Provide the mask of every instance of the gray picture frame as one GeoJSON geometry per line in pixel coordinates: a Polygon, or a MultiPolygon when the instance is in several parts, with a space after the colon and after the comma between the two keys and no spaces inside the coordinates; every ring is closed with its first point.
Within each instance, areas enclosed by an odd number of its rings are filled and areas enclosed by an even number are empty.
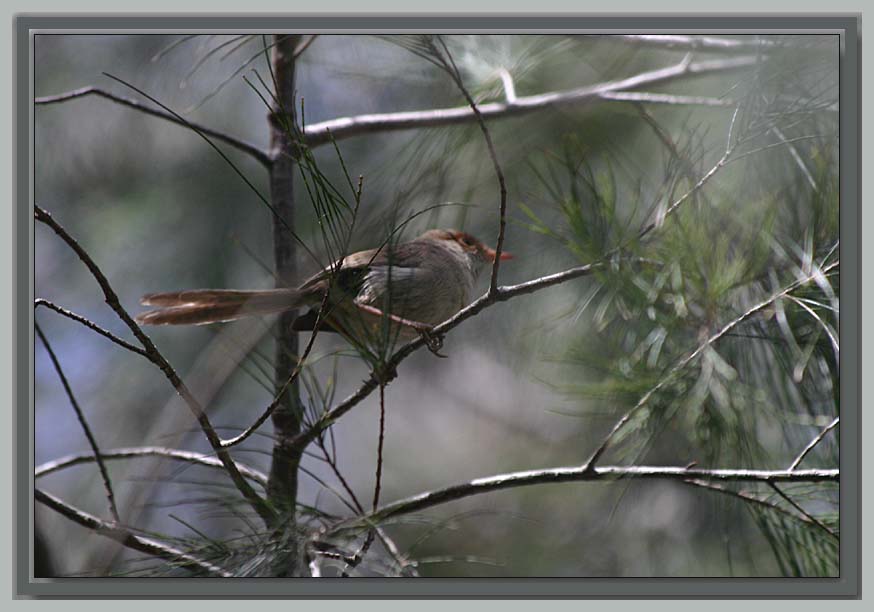
{"type": "Polygon", "coordinates": [[[854,15],[682,16],[675,15],[623,16],[547,15],[407,16],[364,15],[356,16],[76,16],[20,15],[15,19],[17,162],[15,170],[17,254],[16,303],[17,308],[16,347],[18,362],[15,416],[15,456],[17,528],[15,586],[18,596],[143,598],[160,597],[241,598],[259,597],[280,598],[565,598],[859,598],[861,591],[861,361],[861,165],[861,65],[860,18],[854,15]],[[847,281],[841,283],[842,321],[841,394],[845,407],[841,416],[841,576],[834,579],[574,579],[367,579],[345,580],[295,579],[35,579],[31,577],[33,496],[32,418],[33,410],[33,221],[31,194],[33,154],[32,39],[36,32],[89,32],[212,31],[230,28],[235,30],[321,32],[327,33],[420,32],[532,33],[613,31],[657,33],[671,32],[720,33],[832,33],[841,36],[840,83],[841,256],[847,281]]]}

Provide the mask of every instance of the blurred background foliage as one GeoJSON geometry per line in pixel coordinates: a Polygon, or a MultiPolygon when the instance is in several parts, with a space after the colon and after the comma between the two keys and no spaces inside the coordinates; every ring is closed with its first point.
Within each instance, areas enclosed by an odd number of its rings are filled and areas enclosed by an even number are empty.
{"type": "MultiPolygon", "coordinates": [[[[517,258],[501,268],[502,283],[520,282],[613,254],[598,274],[494,306],[452,332],[446,339],[447,361],[421,351],[406,361],[386,393],[387,426],[382,500],[392,500],[490,474],[583,463],[615,421],[706,339],[750,308],[808,275],[816,278],[738,324],[659,388],[601,463],[782,469],[839,413],[838,284],[838,242],[838,42],[835,36],[768,37],[769,49],[747,69],[685,76],[646,91],[737,101],[725,106],[610,101],[557,107],[488,122],[509,187],[507,247],[517,258]],[[732,153],[703,186],[695,186],[728,152],[732,153]]],[[[384,525],[422,576],[720,576],[837,575],[837,541],[768,487],[725,485],[728,490],[768,500],[785,513],[698,486],[665,480],[534,486],[474,497],[384,525]]],[[[193,287],[260,288],[272,286],[271,213],[219,156],[191,131],[101,99],[89,97],[35,109],[35,197],[94,257],[131,313],[144,293],[193,287]]],[[[134,94],[101,73],[119,76],[193,121],[268,147],[267,108],[242,77],[267,76],[261,36],[40,35],[35,38],[35,96],[46,96],[92,84],[131,98],[134,94]]],[[[472,124],[360,135],[336,143],[350,175],[365,177],[352,249],[367,248],[386,237],[388,225],[421,212],[401,232],[408,239],[430,227],[458,227],[494,244],[498,199],[495,178],[478,125],[472,124]]],[[[103,449],[150,444],[209,451],[186,410],[154,367],[68,320],[40,308],[35,318],[50,340],[103,449]]],[[[368,113],[464,106],[464,99],[444,72],[410,52],[410,38],[320,35],[298,59],[297,84],[305,124],[368,113]]],[[[453,36],[445,39],[469,90],[479,103],[504,100],[501,69],[512,75],[517,96],[578,88],[677,64],[687,52],[618,37],[553,36],[453,36]]],[[[225,557],[260,541],[225,478],[206,469],[148,459],[109,464],[124,520],[147,531],[164,534],[205,556],[225,557]]],[[[272,340],[267,321],[206,328],[159,328],[147,330],[229,436],[249,424],[271,400],[272,340]]],[[[58,575],[173,573],[164,564],[132,554],[37,505],[36,515],[58,575]]],[[[85,268],[50,231],[35,228],[35,293],[126,337],[85,268]]],[[[35,463],[88,449],[44,348],[35,346],[35,463]]],[[[376,463],[378,401],[374,395],[331,428],[338,469],[368,507],[376,463]]],[[[302,397],[314,412],[355,390],[368,370],[339,339],[322,334],[306,367],[302,397]]],[[[312,447],[301,476],[301,521],[314,530],[327,515],[348,515],[347,498],[330,467],[312,447]]],[[[90,463],[42,477],[39,485],[91,513],[106,513],[99,472],[90,463]]],[[[834,532],[839,531],[836,485],[785,485],[781,491],[834,532]]],[[[303,278],[327,262],[312,203],[298,180],[296,229],[321,261],[298,252],[303,278]]],[[[240,460],[268,472],[271,445],[269,425],[235,453],[240,460]]],[[[336,151],[328,144],[312,151],[321,172],[339,188],[347,181],[336,151]]],[[[265,168],[236,150],[222,148],[263,194],[267,192],[265,168]]],[[[837,429],[805,461],[806,468],[838,466],[837,429]]],[[[387,556],[376,549],[353,573],[385,574],[387,556]]],[[[691,61],[734,57],[700,48],[691,61]]],[[[342,571],[325,560],[325,574],[342,571]]]]}

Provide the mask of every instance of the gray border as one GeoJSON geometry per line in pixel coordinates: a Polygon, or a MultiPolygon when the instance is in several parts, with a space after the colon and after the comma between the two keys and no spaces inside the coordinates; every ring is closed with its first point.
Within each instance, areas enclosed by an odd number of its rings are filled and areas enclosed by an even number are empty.
{"type": "MultiPolygon", "coordinates": [[[[837,579],[427,579],[414,580],[358,579],[353,581],[302,579],[292,581],[273,579],[65,579],[33,581],[30,577],[31,529],[23,529],[23,516],[32,517],[32,472],[20,468],[33,462],[28,444],[17,444],[17,563],[15,580],[17,595],[51,597],[243,597],[298,598],[319,596],[334,598],[536,598],[611,597],[634,598],[859,598],[861,594],[861,467],[858,462],[861,439],[860,295],[861,279],[861,173],[860,104],[861,62],[860,16],[856,15],[760,16],[751,17],[699,15],[582,16],[577,14],[529,15],[397,15],[389,16],[348,14],[341,16],[153,16],[65,16],[21,15],[16,18],[16,116],[32,118],[30,82],[31,32],[37,30],[138,31],[283,29],[356,32],[402,30],[412,31],[535,32],[560,32],[593,30],[735,32],[791,30],[813,32],[842,31],[840,144],[841,162],[841,255],[846,276],[857,282],[841,282],[842,317],[842,397],[853,409],[842,414],[841,459],[842,480],[841,495],[841,577],[837,579]]],[[[16,253],[19,261],[30,264],[17,266],[17,387],[16,440],[31,440],[32,390],[32,308],[31,121],[17,121],[16,195],[18,204],[16,253]]]]}

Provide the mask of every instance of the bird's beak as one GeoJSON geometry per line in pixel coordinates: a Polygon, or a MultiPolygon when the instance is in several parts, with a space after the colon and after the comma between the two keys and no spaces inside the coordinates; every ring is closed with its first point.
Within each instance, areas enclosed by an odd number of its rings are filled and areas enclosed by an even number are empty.
{"type": "MultiPolygon", "coordinates": [[[[494,262],[497,254],[496,251],[488,247],[485,247],[484,252],[486,256],[489,261],[494,262]]],[[[501,253],[501,254],[499,259],[503,261],[512,259],[515,257],[510,253],[505,251],[501,253]]]]}

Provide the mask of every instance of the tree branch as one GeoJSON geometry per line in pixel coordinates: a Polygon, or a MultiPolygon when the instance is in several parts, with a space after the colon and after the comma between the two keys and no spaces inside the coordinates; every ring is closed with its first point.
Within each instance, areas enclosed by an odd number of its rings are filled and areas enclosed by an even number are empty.
{"type": "Polygon", "coordinates": [[[670,50],[700,51],[737,52],[745,53],[770,49],[778,47],[778,43],[772,40],[757,38],[752,40],[736,39],[703,36],[638,34],[622,35],[609,34],[611,35],[596,35],[606,39],[616,40],[641,46],[660,48],[670,50]]]}
{"type": "MultiPolygon", "coordinates": [[[[499,286],[495,293],[486,293],[446,321],[436,326],[431,332],[431,336],[441,336],[466,320],[474,316],[492,304],[508,300],[517,296],[527,294],[577,278],[591,274],[594,270],[605,265],[599,262],[576,267],[515,285],[499,286]]],[[[307,430],[299,434],[292,442],[298,449],[302,449],[312,441],[324,430],[371,394],[379,385],[384,373],[371,372],[369,378],[364,381],[358,390],[335,407],[327,412],[307,430]]],[[[400,347],[385,364],[384,371],[393,372],[404,359],[427,343],[425,337],[420,337],[400,347]]]]}
{"type": "Polygon", "coordinates": [[[41,340],[48,354],[76,416],[82,428],[101,476],[106,493],[110,511],[114,522],[121,523],[120,518],[116,504],[115,497],[110,477],[102,457],[100,449],[84,414],[76,399],[68,380],[53,349],[38,324],[34,323],[34,328],[36,333],[41,340]]]}
{"type": "MultiPolygon", "coordinates": [[[[442,38],[438,36],[442,51],[434,47],[435,52],[441,59],[441,63],[467,101],[482,132],[498,183],[499,190],[498,225],[498,234],[490,277],[489,294],[496,293],[498,286],[498,277],[500,265],[500,257],[503,251],[505,236],[507,200],[507,189],[505,179],[490,132],[476,103],[464,84],[459,71],[449,50],[442,38]],[[441,54],[445,52],[445,58],[441,54]]],[[[515,104],[518,100],[511,80],[504,78],[504,84],[508,104],[515,104]]]]}
{"type": "Polygon", "coordinates": [[[838,425],[840,421],[840,417],[836,417],[831,423],[824,428],[822,430],[802,451],[796,458],[788,468],[790,471],[796,469],[805,458],[824,438],[828,433],[838,425]]]}
{"type": "MultiPolygon", "coordinates": [[[[101,457],[105,460],[115,460],[148,457],[157,457],[215,468],[222,469],[223,465],[221,461],[215,457],[193,452],[164,447],[149,446],[145,447],[120,448],[101,452],[101,457]]],[[[73,466],[93,462],[95,457],[91,454],[83,453],[65,456],[42,464],[36,467],[34,471],[34,477],[38,478],[73,466]]],[[[238,463],[237,466],[241,474],[247,478],[261,485],[266,486],[267,476],[254,468],[238,463]]]]}
{"type": "Polygon", "coordinates": [[[723,482],[839,482],[840,474],[839,469],[789,470],[710,469],[679,467],[639,466],[606,466],[590,468],[585,466],[562,467],[502,474],[479,479],[433,491],[427,492],[386,505],[364,517],[357,517],[334,526],[333,531],[360,526],[368,522],[378,522],[394,516],[408,514],[460,499],[489,492],[539,484],[574,482],[612,481],[619,479],[664,480],[686,481],[692,479],[723,482]]]}
{"type": "Polygon", "coordinates": [[[85,317],[84,317],[57,305],[46,299],[39,298],[34,301],[34,309],[43,306],[52,310],[72,320],[76,321],[127,350],[148,358],[146,351],[116,336],[85,317]]]}
{"type": "Polygon", "coordinates": [[[769,486],[783,499],[802,515],[830,536],[839,541],[840,537],[826,525],[809,513],[796,502],[792,499],[781,489],[773,482],[768,482],[769,486]]]}
{"type": "Polygon", "coordinates": [[[166,560],[183,568],[204,572],[212,576],[230,578],[233,574],[211,563],[152,539],[136,535],[127,529],[101,519],[71,506],[60,499],[40,489],[34,489],[34,499],[40,502],[69,519],[96,533],[114,540],[129,548],[166,560]]]}
{"type": "Polygon", "coordinates": [[[34,215],[36,219],[51,228],[74,252],[90,271],[103,292],[105,301],[131,331],[145,350],[146,358],[159,368],[192,412],[209,442],[235,486],[266,523],[270,524],[275,516],[273,509],[256,493],[240,473],[233,459],[227,450],[222,447],[220,438],[202,407],[168,361],[163,356],[151,340],[134,321],[130,315],[121,305],[117,295],[100,269],[89,255],[73,237],[44,210],[34,204],[34,215]]]}
{"type": "MultiPolygon", "coordinates": [[[[512,101],[478,104],[479,114],[485,119],[515,117],[548,108],[576,105],[582,105],[613,99],[618,93],[637,88],[668,83],[682,77],[720,73],[752,66],[759,60],[755,56],[747,56],[735,58],[692,63],[685,60],[673,66],[643,73],[627,78],[574,89],[517,97],[512,101]]],[[[334,119],[305,126],[306,145],[314,147],[328,143],[332,138],[337,141],[354,136],[370,133],[458,124],[476,120],[476,115],[470,106],[452,108],[362,115],[334,119]]],[[[676,103],[677,96],[667,102],[661,94],[647,94],[654,103],[676,103]]],[[[707,100],[706,105],[716,105],[713,100],[707,100]]]]}
{"type": "Polygon", "coordinates": [[[251,156],[265,166],[269,166],[272,162],[270,155],[255,145],[217,130],[189,121],[183,120],[169,112],[149,107],[135,100],[114,94],[101,88],[90,86],[66,92],[57,95],[37,97],[33,99],[36,106],[56,104],[92,95],[100,97],[152,116],[160,118],[175,124],[187,127],[229,145],[251,156]]]}

